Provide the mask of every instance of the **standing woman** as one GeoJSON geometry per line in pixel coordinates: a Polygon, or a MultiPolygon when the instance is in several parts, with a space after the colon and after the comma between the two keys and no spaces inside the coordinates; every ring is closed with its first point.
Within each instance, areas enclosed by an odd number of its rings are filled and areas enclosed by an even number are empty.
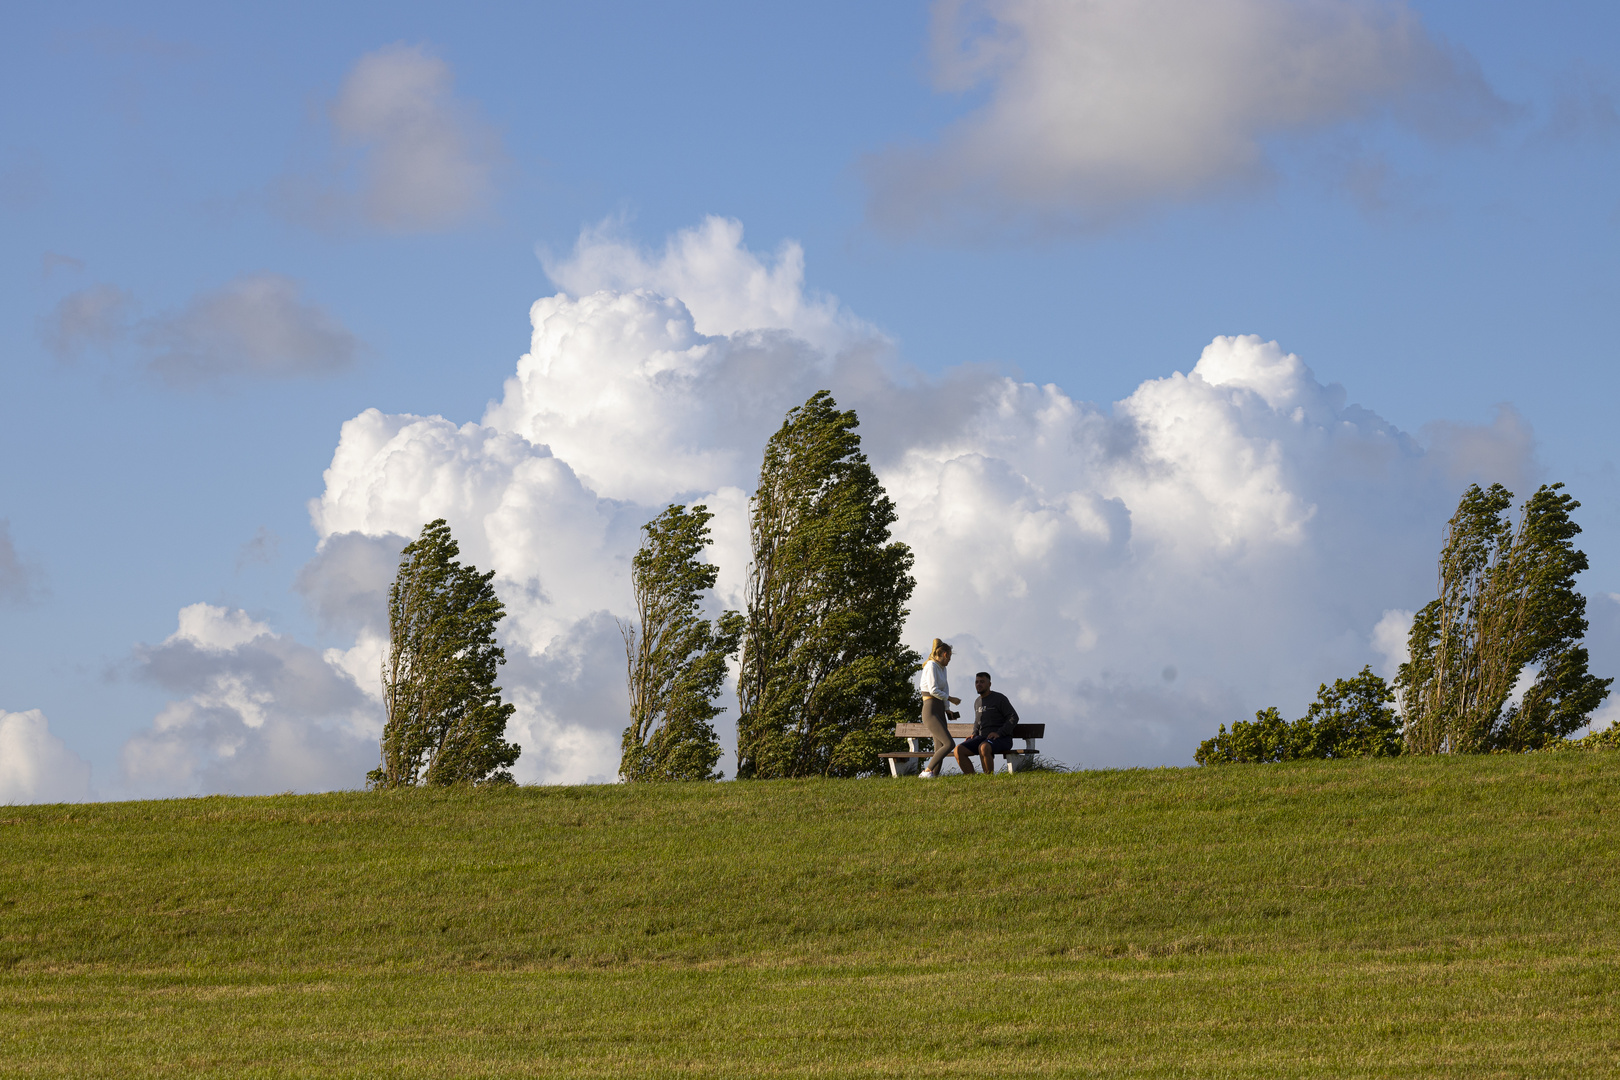
{"type": "Polygon", "coordinates": [[[935,751],[920,775],[924,779],[936,777],[941,763],[956,745],[948,730],[948,718],[957,715],[949,711],[948,704],[960,704],[960,699],[949,695],[946,672],[952,653],[951,646],[935,637],[932,644],[929,661],[923,667],[920,684],[922,696],[922,722],[933,740],[935,751]]]}

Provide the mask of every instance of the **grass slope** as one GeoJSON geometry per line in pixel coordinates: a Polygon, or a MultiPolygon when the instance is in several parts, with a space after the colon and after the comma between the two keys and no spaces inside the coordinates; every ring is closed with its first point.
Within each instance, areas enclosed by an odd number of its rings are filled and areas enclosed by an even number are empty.
{"type": "Polygon", "coordinates": [[[535,1075],[1594,1076],[1614,1073],[1620,1060],[1620,991],[1619,754],[1596,753],[960,778],[937,781],[825,781],[232,798],[0,809],[0,1073],[8,1076],[535,1075]]]}

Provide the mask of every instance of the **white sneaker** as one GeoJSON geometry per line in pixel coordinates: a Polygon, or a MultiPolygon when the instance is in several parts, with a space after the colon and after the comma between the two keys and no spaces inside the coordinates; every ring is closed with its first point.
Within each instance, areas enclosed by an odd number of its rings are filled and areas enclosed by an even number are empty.
{"type": "Polygon", "coordinates": [[[925,769],[919,772],[919,779],[929,779],[936,778],[936,774],[933,772],[925,769]]]}

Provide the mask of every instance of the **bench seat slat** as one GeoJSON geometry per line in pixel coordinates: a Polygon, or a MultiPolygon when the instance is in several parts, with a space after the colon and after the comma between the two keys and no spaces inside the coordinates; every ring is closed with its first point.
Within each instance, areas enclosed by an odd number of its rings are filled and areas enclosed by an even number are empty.
{"type": "MultiPolygon", "coordinates": [[[[931,751],[906,751],[902,752],[889,752],[881,753],[878,757],[888,759],[924,759],[933,756],[931,751]]],[[[1015,749],[1002,756],[1016,756],[1028,754],[1032,755],[1041,752],[1037,749],[1015,749]]]]}
{"type": "MultiPolygon", "coordinates": [[[[895,735],[902,738],[926,738],[931,736],[926,726],[919,722],[896,724],[894,731],[895,735]]],[[[1038,739],[1044,737],[1044,723],[1039,724],[1016,724],[1011,727],[1011,738],[1038,739]]],[[[953,723],[946,726],[951,737],[959,739],[972,736],[973,724],[953,723]]]]}

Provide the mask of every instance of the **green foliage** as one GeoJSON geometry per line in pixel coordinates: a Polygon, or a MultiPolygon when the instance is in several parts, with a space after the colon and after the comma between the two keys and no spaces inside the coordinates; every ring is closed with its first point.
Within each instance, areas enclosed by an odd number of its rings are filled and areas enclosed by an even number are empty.
{"type": "Polygon", "coordinates": [[[1397,675],[1408,750],[1417,753],[1519,752],[1544,747],[1580,728],[1606,697],[1611,681],[1588,674],[1588,654],[1581,641],[1586,631],[1585,598],[1575,590],[1575,576],[1588,567],[1587,558],[1571,541],[1581,531],[1569,515],[1581,504],[1561,491],[1563,484],[1544,485],[1524,504],[1516,532],[1508,515],[1514,497],[1501,484],[1469,487],[1450,522],[1439,562],[1439,596],[1416,615],[1409,637],[1409,660],[1397,675]],[[1524,672],[1535,671],[1534,682],[1516,706],[1508,701],[1524,672]]]}
{"type": "Polygon", "coordinates": [[[709,542],[711,513],[703,506],[672,505],[643,528],[644,542],[632,561],[632,580],[637,610],[636,624],[620,624],[626,647],[630,721],[623,734],[620,776],[627,781],[720,779],[715,767],[722,753],[712,720],[725,710],[712,704],[726,677],[726,658],[737,651],[742,628],[741,614],[727,610],[716,623],[700,616],[701,595],[714,586],[719,569],[698,559],[709,542]]]}
{"type": "Polygon", "coordinates": [[[1276,706],[1257,711],[1254,722],[1234,721],[1230,734],[1222,724],[1216,736],[1201,743],[1195,753],[1195,762],[1199,765],[1230,763],[1260,763],[1291,760],[1299,756],[1295,751],[1296,741],[1292,725],[1282,718],[1276,706]]]}
{"type": "Polygon", "coordinates": [[[1543,749],[1551,751],[1583,751],[1620,750],[1620,721],[1617,721],[1604,730],[1593,732],[1579,739],[1563,739],[1548,743],[1543,749]]]}
{"type": "Polygon", "coordinates": [[[1393,690],[1366,665],[1360,673],[1350,679],[1336,679],[1333,685],[1320,684],[1317,700],[1308,707],[1306,716],[1292,722],[1285,721],[1274,706],[1257,712],[1255,722],[1236,721],[1230,734],[1222,724],[1216,737],[1202,742],[1194,756],[1199,765],[1225,763],[1396,756],[1403,750],[1401,725],[1390,703],[1396,699],[1393,690]]]}
{"type": "Polygon", "coordinates": [[[502,701],[495,680],[505,651],[495,644],[495,627],[505,611],[492,586],[493,571],[482,573],[455,560],[460,551],[444,518],[425,524],[418,539],[405,547],[389,596],[390,646],[383,663],[382,683],[387,714],[381,745],[382,763],[366,777],[372,788],[512,782],[509,767],[517,760],[521,748],[504,740],[505,726],[515,707],[502,701]]]}
{"type": "Polygon", "coordinates": [[[1400,722],[1393,705],[1396,699],[1395,691],[1367,665],[1352,679],[1336,679],[1332,686],[1320,684],[1317,700],[1310,705],[1302,722],[1309,726],[1311,737],[1298,757],[1326,759],[1397,756],[1404,750],[1400,722]]]}
{"type": "Polygon", "coordinates": [[[752,553],[739,685],[738,778],[869,775],[880,771],[879,753],[894,746],[892,726],[920,712],[920,699],[911,681],[922,657],[900,643],[914,582],[910,548],[888,538],[897,513],[861,451],[855,412],[839,412],[832,396],[823,390],[792,411],[767,444],[751,516],[752,553]]]}

